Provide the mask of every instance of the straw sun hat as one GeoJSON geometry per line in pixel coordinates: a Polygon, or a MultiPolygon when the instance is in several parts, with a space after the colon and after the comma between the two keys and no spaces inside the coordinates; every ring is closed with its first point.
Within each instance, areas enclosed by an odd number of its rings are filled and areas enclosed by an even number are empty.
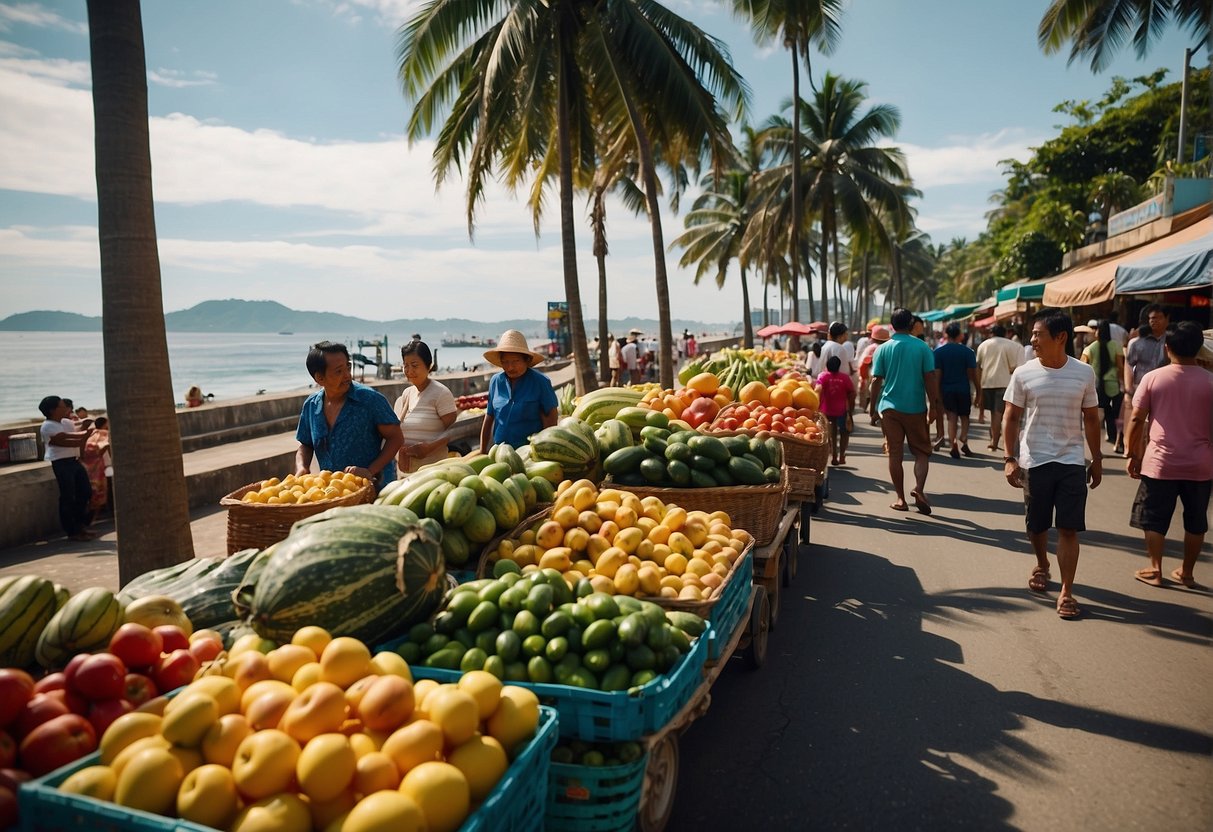
{"type": "Polygon", "coordinates": [[[871,331],[871,337],[874,342],[884,342],[889,340],[891,336],[887,327],[882,325],[873,325],[871,331]]]}
{"type": "Polygon", "coordinates": [[[527,356],[531,367],[545,360],[545,356],[529,349],[524,335],[516,330],[508,330],[501,335],[497,343],[497,348],[484,352],[484,358],[490,363],[501,368],[501,353],[514,353],[527,356]]]}

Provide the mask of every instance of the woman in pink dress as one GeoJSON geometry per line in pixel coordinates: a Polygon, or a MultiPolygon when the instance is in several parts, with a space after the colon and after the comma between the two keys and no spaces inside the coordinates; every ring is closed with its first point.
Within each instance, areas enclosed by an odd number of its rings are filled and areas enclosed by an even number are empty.
{"type": "Polygon", "coordinates": [[[94,423],[95,430],[81,450],[80,461],[86,470],[92,489],[92,495],[88,507],[88,516],[93,519],[108,502],[108,493],[107,470],[112,464],[107,417],[98,417],[94,423]]]}

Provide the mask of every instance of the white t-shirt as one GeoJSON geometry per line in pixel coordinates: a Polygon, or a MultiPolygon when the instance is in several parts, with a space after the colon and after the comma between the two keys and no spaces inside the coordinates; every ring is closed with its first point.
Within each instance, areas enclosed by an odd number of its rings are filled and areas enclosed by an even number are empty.
{"type": "Polygon", "coordinates": [[[620,368],[622,364],[621,349],[620,345],[618,341],[612,341],[608,348],[608,360],[610,369],[616,369],[620,368]]]}
{"type": "Polygon", "coordinates": [[[1017,344],[1003,337],[991,337],[980,344],[977,349],[976,359],[981,372],[981,387],[986,388],[1007,388],[1012,374],[1025,360],[1024,350],[1017,344]]]}
{"type": "Polygon", "coordinates": [[[1020,438],[1019,465],[1026,469],[1052,462],[1075,465],[1085,465],[1085,443],[1082,409],[1096,407],[1098,403],[1094,373],[1089,365],[1068,356],[1064,366],[1056,369],[1047,368],[1036,358],[1014,370],[1003,400],[1025,409],[1025,419],[1020,438]]]}
{"type": "MultiPolygon", "coordinates": [[[[394,404],[394,411],[401,420],[401,427],[406,445],[422,442],[431,442],[443,434],[446,430],[441,417],[458,411],[452,392],[439,382],[431,379],[423,392],[412,386],[406,388],[394,404]]],[[[412,460],[412,468],[444,459],[448,452],[447,445],[442,445],[427,457],[412,460]]]]}
{"type": "Polygon", "coordinates": [[[636,343],[630,341],[622,347],[621,354],[624,368],[630,370],[634,370],[638,368],[637,349],[636,343]]]}
{"type": "Polygon", "coordinates": [[[837,355],[840,359],[840,372],[849,375],[854,375],[856,368],[854,345],[849,341],[840,342],[829,340],[822,344],[820,358],[818,364],[819,371],[825,371],[827,367],[827,361],[830,356],[837,355]]]}
{"type": "Polygon", "coordinates": [[[80,456],[80,447],[75,446],[53,445],[49,440],[54,436],[62,433],[75,431],[75,427],[69,427],[63,422],[47,419],[41,425],[40,432],[45,450],[45,460],[51,462],[63,459],[76,458],[80,456]]]}

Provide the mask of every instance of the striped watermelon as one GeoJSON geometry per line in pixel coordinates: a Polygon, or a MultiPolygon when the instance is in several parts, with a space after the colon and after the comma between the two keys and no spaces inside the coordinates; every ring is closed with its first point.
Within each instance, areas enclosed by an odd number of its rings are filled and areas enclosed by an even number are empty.
{"type": "Polygon", "coordinates": [[[0,595],[0,667],[12,667],[23,668],[32,664],[39,637],[56,612],[57,604],[54,582],[37,576],[23,576],[7,583],[0,595]]]}
{"type": "MultiPolygon", "coordinates": [[[[300,528],[278,544],[257,578],[250,605],[251,624],[262,637],[286,643],[301,626],[320,626],[335,636],[351,636],[371,645],[381,643],[427,617],[439,603],[445,577],[445,564],[438,536],[419,524],[400,527],[387,516],[388,522],[376,522],[366,511],[347,518],[338,516],[300,528]],[[398,557],[404,560],[404,583],[399,587],[398,557]]],[[[399,507],[376,506],[394,513],[399,507]]]]}
{"type": "Polygon", "coordinates": [[[599,388],[583,396],[571,415],[596,428],[608,419],[613,418],[620,409],[639,405],[643,395],[638,391],[615,387],[599,388]]]}
{"type": "Polygon", "coordinates": [[[588,436],[573,428],[559,425],[547,428],[532,436],[530,442],[533,456],[538,460],[557,462],[566,468],[570,467],[587,466],[597,460],[598,451],[597,442],[590,431],[588,436]]]}
{"type": "Polygon", "coordinates": [[[42,667],[49,669],[61,667],[74,655],[99,651],[107,647],[110,639],[124,621],[123,606],[112,592],[102,587],[91,587],[72,596],[54,616],[43,630],[36,645],[35,658],[42,667]]]}

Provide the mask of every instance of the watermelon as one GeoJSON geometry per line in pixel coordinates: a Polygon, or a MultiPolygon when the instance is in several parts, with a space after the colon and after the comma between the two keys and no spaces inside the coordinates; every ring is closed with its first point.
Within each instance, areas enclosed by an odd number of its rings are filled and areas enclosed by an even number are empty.
{"type": "Polygon", "coordinates": [[[0,667],[26,667],[33,662],[37,643],[42,631],[56,613],[57,603],[54,582],[37,576],[23,576],[7,583],[0,595],[0,667]]]}
{"type": "Polygon", "coordinates": [[[110,639],[124,621],[123,606],[112,592],[102,587],[90,587],[72,596],[53,617],[43,630],[36,645],[35,658],[42,667],[50,669],[64,666],[70,658],[78,653],[96,652],[108,646],[110,639]]]}
{"type": "MultiPolygon", "coordinates": [[[[285,644],[302,626],[317,625],[336,636],[352,636],[371,646],[386,641],[432,613],[441,598],[446,571],[439,536],[430,531],[428,525],[375,522],[365,513],[351,517],[335,516],[299,529],[278,544],[258,576],[250,605],[251,625],[260,636],[285,644]]],[[[378,507],[392,511],[398,507],[378,507]]]]}
{"type": "Polygon", "coordinates": [[[643,395],[638,391],[615,387],[607,387],[592,391],[582,396],[577,406],[572,412],[572,416],[596,427],[614,416],[621,408],[639,405],[643,395]]]}
{"type": "Polygon", "coordinates": [[[598,451],[597,442],[591,433],[588,440],[582,433],[560,426],[555,426],[544,429],[531,437],[532,452],[537,460],[558,462],[566,468],[591,465],[597,458],[598,451]]]}
{"type": "Polygon", "coordinates": [[[198,559],[147,573],[128,583],[118,594],[118,600],[125,606],[140,598],[152,595],[162,595],[175,599],[196,629],[210,628],[237,615],[232,596],[242,583],[247,569],[261,550],[246,549],[226,557],[198,559]]]}
{"type": "Polygon", "coordinates": [[[602,424],[596,432],[596,436],[600,446],[600,455],[605,458],[615,451],[634,445],[632,429],[628,424],[616,419],[609,419],[602,424]]]}

